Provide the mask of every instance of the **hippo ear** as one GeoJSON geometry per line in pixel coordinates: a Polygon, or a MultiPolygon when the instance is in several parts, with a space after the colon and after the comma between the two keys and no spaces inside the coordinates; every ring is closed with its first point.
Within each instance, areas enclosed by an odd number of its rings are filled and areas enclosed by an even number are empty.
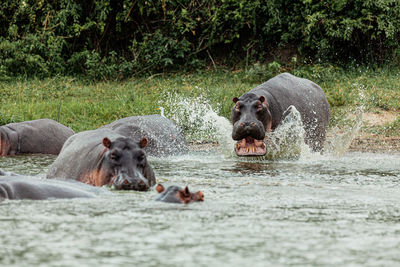
{"type": "Polygon", "coordinates": [[[240,100],[239,99],[238,97],[234,97],[233,100],[234,104],[235,103],[240,100]]]}
{"type": "Polygon", "coordinates": [[[140,141],[139,146],[142,148],[146,147],[148,143],[148,139],[145,137],[140,141]]]}
{"type": "Polygon", "coordinates": [[[190,192],[188,186],[186,186],[184,190],[184,192],[186,196],[190,195],[190,192]]]}
{"type": "Polygon", "coordinates": [[[158,184],[156,187],[156,191],[159,193],[162,193],[165,189],[163,185],[162,184],[158,184]]]}
{"type": "Polygon", "coordinates": [[[102,143],[106,148],[110,148],[111,147],[111,143],[110,138],[109,140],[106,136],[105,139],[104,137],[102,143]]]}
{"type": "Polygon", "coordinates": [[[178,191],[178,195],[177,195],[180,200],[184,203],[186,204],[190,202],[191,200],[191,195],[187,186],[186,185],[185,189],[183,189],[178,191]]]}

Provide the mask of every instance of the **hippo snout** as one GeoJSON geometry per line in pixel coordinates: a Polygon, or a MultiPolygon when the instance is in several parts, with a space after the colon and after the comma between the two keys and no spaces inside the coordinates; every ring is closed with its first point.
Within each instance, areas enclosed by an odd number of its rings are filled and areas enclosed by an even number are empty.
{"type": "Polygon", "coordinates": [[[250,136],[256,139],[262,140],[265,136],[265,129],[263,125],[260,121],[239,121],[234,124],[232,134],[232,138],[237,141],[242,139],[248,136],[250,136]]]}
{"type": "Polygon", "coordinates": [[[250,135],[254,130],[253,130],[256,126],[257,128],[257,123],[255,122],[242,122],[241,125],[242,128],[243,126],[243,130],[246,134],[250,135]]]}
{"type": "Polygon", "coordinates": [[[141,176],[133,177],[127,176],[129,175],[119,174],[115,179],[113,183],[113,187],[118,190],[128,190],[145,191],[149,190],[150,186],[148,181],[145,177],[141,176]]]}

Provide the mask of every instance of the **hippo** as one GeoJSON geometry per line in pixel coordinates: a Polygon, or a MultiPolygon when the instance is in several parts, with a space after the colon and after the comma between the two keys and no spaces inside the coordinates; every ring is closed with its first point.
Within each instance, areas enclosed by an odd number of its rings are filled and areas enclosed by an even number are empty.
{"type": "Polygon", "coordinates": [[[156,201],[160,201],[170,203],[174,203],[187,204],[193,202],[205,201],[204,200],[204,194],[200,191],[193,193],[190,192],[187,185],[183,190],[181,187],[177,186],[170,186],[165,190],[164,186],[160,184],[159,183],[156,187],[156,191],[161,194],[156,198],[156,201]]]}
{"type": "Polygon", "coordinates": [[[119,134],[137,140],[144,135],[149,139],[149,144],[145,149],[147,155],[159,157],[186,153],[189,150],[187,141],[183,133],[182,129],[170,120],[160,115],[153,114],[155,115],[133,116],[120,119],[100,128],[110,129],[119,134]]]}
{"type": "Polygon", "coordinates": [[[143,148],[147,146],[148,141],[145,137],[137,141],[119,134],[110,129],[101,128],[96,130],[86,131],[78,133],[70,137],[65,143],[60,153],[48,170],[46,174],[47,178],[55,178],[74,179],[95,186],[112,185],[115,189],[122,190],[132,190],[143,191],[147,190],[156,183],[154,172],[147,160],[146,154],[143,148]]]}
{"type": "Polygon", "coordinates": [[[45,180],[21,175],[17,176],[12,176],[7,175],[3,176],[0,176],[0,199],[8,199],[12,200],[23,199],[39,200],[69,198],[92,198],[99,194],[112,194],[107,190],[102,188],[98,188],[74,181],[50,180],[45,180]]]}
{"type": "Polygon", "coordinates": [[[232,110],[232,125],[233,123],[232,137],[237,143],[235,147],[236,154],[239,156],[261,156],[266,154],[266,145],[264,141],[266,134],[276,129],[287,114],[289,107],[293,106],[299,111],[305,132],[305,143],[314,151],[321,151],[326,137],[326,132],[330,119],[331,114],[329,104],[323,91],[318,85],[311,81],[306,79],[297,77],[288,73],[282,73],[244,94],[238,98],[234,96],[233,101],[235,104],[232,110]]]}
{"type": "Polygon", "coordinates": [[[11,156],[25,153],[29,153],[52,154],[57,155],[60,151],[65,141],[74,134],[73,130],[51,119],[39,119],[37,120],[27,121],[23,122],[6,124],[7,125],[0,126],[0,156],[11,156]]]}

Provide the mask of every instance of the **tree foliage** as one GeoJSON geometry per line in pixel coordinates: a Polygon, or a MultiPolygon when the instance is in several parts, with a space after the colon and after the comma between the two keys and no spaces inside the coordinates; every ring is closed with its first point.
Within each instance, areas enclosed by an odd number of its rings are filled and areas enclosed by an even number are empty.
{"type": "Polygon", "coordinates": [[[119,0],[112,1],[101,0],[3,0],[0,5],[0,77],[23,75],[30,76],[74,75],[81,74],[97,79],[121,78],[139,74],[199,68],[210,62],[231,65],[241,62],[264,62],[280,55],[289,47],[294,54],[311,61],[342,63],[354,62],[379,64],[388,60],[397,62],[400,55],[400,2],[396,0],[299,0],[295,1],[285,0],[119,0]]]}

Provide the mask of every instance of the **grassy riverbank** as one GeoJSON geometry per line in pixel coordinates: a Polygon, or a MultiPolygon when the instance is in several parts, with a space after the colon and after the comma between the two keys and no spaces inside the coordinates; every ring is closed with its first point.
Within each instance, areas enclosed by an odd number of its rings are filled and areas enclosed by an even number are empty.
{"type": "MultiPolygon", "coordinates": [[[[78,80],[68,77],[61,77],[49,79],[13,80],[0,83],[0,124],[42,118],[52,118],[78,131],[96,128],[119,118],[129,116],[159,113],[158,107],[162,106],[168,110],[171,96],[183,96],[189,99],[198,99],[191,104],[197,106],[199,97],[206,101],[221,115],[229,119],[232,105],[232,97],[240,95],[276,74],[261,66],[255,66],[249,70],[237,71],[220,70],[193,74],[175,74],[127,80],[122,82],[93,82],[78,80]]],[[[400,136],[400,120],[399,116],[400,106],[400,69],[391,69],[387,68],[374,70],[363,68],[346,71],[333,67],[312,66],[298,68],[290,71],[295,74],[312,80],[319,84],[325,92],[333,112],[331,126],[342,125],[346,120],[346,114],[358,107],[362,107],[363,111],[378,114],[384,112],[390,112],[394,114],[395,118],[387,123],[364,126],[364,131],[377,134],[400,136]]]]}

